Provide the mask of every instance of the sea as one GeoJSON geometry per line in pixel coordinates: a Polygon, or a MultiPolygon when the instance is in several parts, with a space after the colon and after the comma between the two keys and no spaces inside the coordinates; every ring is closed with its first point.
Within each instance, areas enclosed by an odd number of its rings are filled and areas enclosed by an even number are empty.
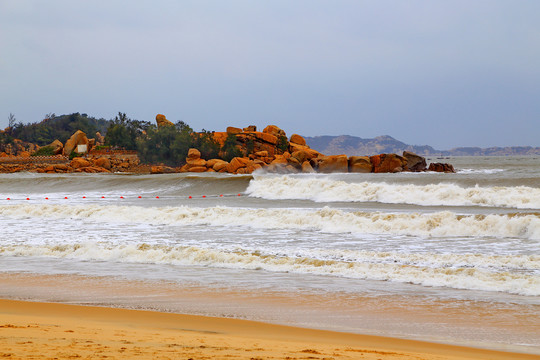
{"type": "Polygon", "coordinates": [[[457,173],[434,172],[382,174],[273,174],[262,171],[249,175],[182,173],[154,175],[126,174],[48,174],[26,173],[0,174],[0,294],[1,298],[119,307],[243,319],[330,330],[377,335],[540,354],[540,156],[521,157],[452,157],[427,161],[452,163],[457,173]]]}

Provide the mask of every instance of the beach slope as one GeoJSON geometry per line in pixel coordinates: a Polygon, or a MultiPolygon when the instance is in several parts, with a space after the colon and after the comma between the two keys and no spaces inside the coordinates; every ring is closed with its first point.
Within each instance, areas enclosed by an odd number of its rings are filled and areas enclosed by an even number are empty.
{"type": "Polygon", "coordinates": [[[282,326],[242,320],[113,308],[5,300],[0,300],[0,357],[15,359],[50,359],[96,358],[119,359],[130,358],[149,359],[370,359],[539,359],[536,355],[509,353],[416,341],[282,326]]]}

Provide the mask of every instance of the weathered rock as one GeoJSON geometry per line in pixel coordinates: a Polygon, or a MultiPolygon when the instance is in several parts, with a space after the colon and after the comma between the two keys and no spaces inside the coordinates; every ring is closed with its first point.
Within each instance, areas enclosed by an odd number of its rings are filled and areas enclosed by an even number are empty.
{"type": "Polygon", "coordinates": [[[208,170],[206,166],[194,166],[196,167],[191,167],[187,170],[190,172],[206,172],[208,170]]]}
{"type": "Polygon", "coordinates": [[[243,131],[246,132],[255,132],[257,131],[257,127],[255,125],[251,125],[245,128],[243,128],[243,131]]]}
{"type": "Polygon", "coordinates": [[[108,170],[112,169],[111,168],[111,162],[108,158],[104,157],[100,157],[94,161],[94,165],[98,167],[104,168],[108,170]]]}
{"type": "Polygon", "coordinates": [[[297,159],[300,163],[303,163],[304,161],[308,161],[314,158],[319,156],[319,153],[315,151],[308,148],[305,148],[300,150],[294,151],[291,155],[291,157],[293,157],[297,159]]]}
{"type": "Polygon", "coordinates": [[[250,161],[248,158],[244,158],[236,157],[231,160],[231,161],[227,168],[227,172],[232,173],[236,173],[240,168],[245,167],[247,166],[250,161]]]}
{"type": "Polygon", "coordinates": [[[297,134],[292,134],[289,141],[291,143],[297,144],[302,146],[306,146],[306,140],[301,136],[297,134]]]}
{"type": "Polygon", "coordinates": [[[199,150],[194,148],[190,148],[188,151],[187,159],[199,159],[201,156],[201,154],[199,150]]]}
{"type": "Polygon", "coordinates": [[[257,140],[265,142],[274,146],[277,144],[278,140],[278,138],[274,135],[269,133],[259,132],[254,132],[253,134],[257,140]]]}
{"type": "Polygon", "coordinates": [[[158,126],[158,128],[165,126],[174,126],[174,123],[173,123],[167,119],[166,119],[165,115],[161,114],[157,114],[156,117],[156,122],[158,126]]]}
{"type": "Polygon", "coordinates": [[[96,145],[103,145],[105,141],[105,137],[99,132],[96,132],[95,137],[96,141],[96,145]]]}
{"type": "Polygon", "coordinates": [[[274,125],[269,125],[263,130],[263,134],[264,133],[270,134],[278,138],[281,136],[286,136],[286,135],[285,131],[274,125]]]}
{"type": "Polygon", "coordinates": [[[64,172],[69,170],[69,166],[65,164],[56,164],[58,165],[54,165],[54,171],[57,172],[64,172]]]}
{"type": "Polygon", "coordinates": [[[27,151],[23,151],[21,152],[20,152],[18,156],[23,157],[30,157],[31,154],[27,151]]]}
{"type": "Polygon", "coordinates": [[[197,167],[206,167],[207,161],[203,159],[200,158],[194,159],[187,158],[186,161],[188,168],[197,167]]]}
{"type": "Polygon", "coordinates": [[[372,172],[372,164],[369,157],[365,156],[351,156],[348,161],[349,171],[349,172],[354,173],[368,173],[372,172]]]}
{"type": "Polygon", "coordinates": [[[217,172],[224,171],[228,168],[229,164],[229,163],[225,161],[220,161],[222,162],[217,162],[213,165],[212,169],[217,172]]]}
{"type": "Polygon", "coordinates": [[[161,165],[156,165],[158,166],[151,166],[150,172],[152,173],[150,174],[157,174],[170,173],[174,173],[176,172],[174,168],[169,167],[161,165]]]}
{"type": "Polygon", "coordinates": [[[281,155],[277,155],[274,160],[269,164],[272,165],[287,165],[288,163],[287,159],[285,156],[281,155]]]}
{"type": "Polygon", "coordinates": [[[371,156],[370,159],[373,166],[373,173],[388,173],[399,172],[403,171],[406,167],[407,163],[407,159],[403,157],[396,154],[381,154],[379,155],[371,156]]]}
{"type": "Polygon", "coordinates": [[[88,147],[89,142],[87,137],[85,133],[80,130],[77,130],[66,142],[64,146],[63,152],[65,156],[69,156],[72,152],[72,151],[77,150],[77,146],[80,145],[85,145],[88,147]]]}
{"type": "Polygon", "coordinates": [[[227,130],[227,134],[238,134],[242,133],[242,129],[235,127],[227,127],[226,132],[227,130]]]}
{"type": "Polygon", "coordinates": [[[347,173],[348,171],[348,160],[346,155],[332,155],[328,156],[323,156],[318,159],[318,168],[319,172],[328,173],[338,172],[342,172],[347,173]]]}
{"type": "Polygon", "coordinates": [[[264,150],[263,151],[259,151],[254,153],[255,156],[259,158],[265,158],[269,156],[268,151],[264,150]]]}
{"type": "Polygon", "coordinates": [[[305,173],[311,173],[315,172],[315,171],[311,165],[309,161],[304,161],[302,164],[302,172],[305,173]]]}
{"type": "Polygon", "coordinates": [[[56,155],[61,154],[63,150],[63,144],[57,139],[52,142],[52,143],[47,146],[49,146],[53,149],[53,153],[56,155]]]}
{"type": "Polygon", "coordinates": [[[74,157],[70,163],[70,167],[71,167],[74,169],[78,169],[91,166],[93,165],[87,160],[83,158],[79,157],[74,157]]]}
{"type": "Polygon", "coordinates": [[[219,162],[225,162],[224,160],[220,159],[211,159],[206,162],[206,166],[209,168],[213,168],[214,165],[219,162]]]}
{"type": "Polygon", "coordinates": [[[101,167],[89,166],[88,167],[78,168],[73,171],[76,172],[95,173],[111,172],[110,171],[106,169],[101,167]]]}
{"type": "Polygon", "coordinates": [[[247,173],[251,173],[250,174],[257,170],[262,169],[262,166],[258,163],[256,163],[252,161],[246,167],[246,169],[247,173]]]}
{"type": "Polygon", "coordinates": [[[289,152],[294,153],[292,152],[300,151],[304,151],[310,154],[310,157],[315,157],[322,156],[322,154],[321,154],[315,150],[310,148],[307,146],[305,146],[293,143],[289,143],[289,152]]]}
{"type": "Polygon", "coordinates": [[[454,173],[455,171],[453,167],[453,165],[446,163],[430,163],[428,170],[430,171],[441,172],[450,173],[454,173]]]}
{"type": "Polygon", "coordinates": [[[406,151],[403,152],[403,157],[407,159],[407,163],[406,170],[417,172],[425,171],[427,168],[426,159],[423,157],[416,154],[412,152],[406,151]]]}

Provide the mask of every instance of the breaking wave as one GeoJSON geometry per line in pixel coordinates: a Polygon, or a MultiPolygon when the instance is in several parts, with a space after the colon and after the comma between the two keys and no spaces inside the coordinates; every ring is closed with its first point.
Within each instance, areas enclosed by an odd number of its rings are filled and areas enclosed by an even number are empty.
{"type": "Polygon", "coordinates": [[[411,204],[425,206],[472,206],[501,207],[521,209],[540,209],[540,188],[535,188],[524,186],[517,186],[513,187],[503,186],[484,187],[480,186],[465,187],[454,184],[442,183],[422,185],[408,184],[393,184],[382,182],[367,182],[353,183],[321,177],[303,177],[281,176],[279,177],[256,177],[250,183],[246,191],[250,196],[271,200],[309,200],[317,202],[375,202],[393,204],[411,204]]]}
{"type": "Polygon", "coordinates": [[[299,273],[417,284],[426,286],[489,291],[497,291],[530,296],[540,296],[540,255],[496,256],[474,254],[405,254],[389,252],[379,252],[343,250],[322,250],[313,252],[309,255],[300,253],[254,251],[245,249],[226,250],[189,246],[150,245],[145,243],[116,245],[105,242],[88,242],[72,244],[55,244],[34,246],[24,245],[5,245],[0,248],[0,255],[11,256],[37,256],[76,259],[86,261],[114,261],[118,262],[205,266],[221,268],[241,269],[299,273]]]}
{"type": "Polygon", "coordinates": [[[255,229],[275,229],[310,230],[331,233],[387,234],[429,237],[460,237],[473,236],[502,238],[507,237],[526,239],[540,239],[540,213],[531,212],[527,213],[481,215],[461,215],[446,211],[430,213],[420,213],[352,212],[326,207],[320,209],[246,208],[225,207],[221,206],[201,208],[183,206],[175,207],[150,207],[106,205],[65,205],[43,204],[0,205],[0,215],[4,217],[25,218],[43,218],[78,219],[106,223],[125,223],[159,225],[197,225],[245,227],[255,229]]]}

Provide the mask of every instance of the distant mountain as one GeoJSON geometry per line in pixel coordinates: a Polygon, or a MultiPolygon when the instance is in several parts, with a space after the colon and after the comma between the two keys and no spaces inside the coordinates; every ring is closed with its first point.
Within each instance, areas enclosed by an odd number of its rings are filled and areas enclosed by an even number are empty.
{"type": "Polygon", "coordinates": [[[358,137],[346,135],[340,136],[327,136],[305,137],[307,144],[312,148],[324,154],[345,154],[349,156],[358,155],[374,155],[384,153],[395,153],[400,154],[405,150],[413,152],[420,155],[425,155],[440,154],[441,151],[436,150],[429,146],[425,145],[421,146],[415,145],[409,145],[397,140],[390,136],[381,136],[370,139],[365,139],[358,137]]]}
{"type": "Polygon", "coordinates": [[[417,154],[425,156],[432,155],[455,156],[499,156],[522,155],[540,155],[540,147],[492,147],[488,148],[470,147],[460,147],[449,150],[437,150],[430,146],[426,145],[408,145],[387,135],[368,139],[347,135],[339,136],[327,136],[305,137],[307,144],[312,148],[324,154],[345,154],[349,156],[357,155],[362,156],[367,156],[384,153],[393,153],[400,154],[404,151],[411,151],[417,154]]]}

